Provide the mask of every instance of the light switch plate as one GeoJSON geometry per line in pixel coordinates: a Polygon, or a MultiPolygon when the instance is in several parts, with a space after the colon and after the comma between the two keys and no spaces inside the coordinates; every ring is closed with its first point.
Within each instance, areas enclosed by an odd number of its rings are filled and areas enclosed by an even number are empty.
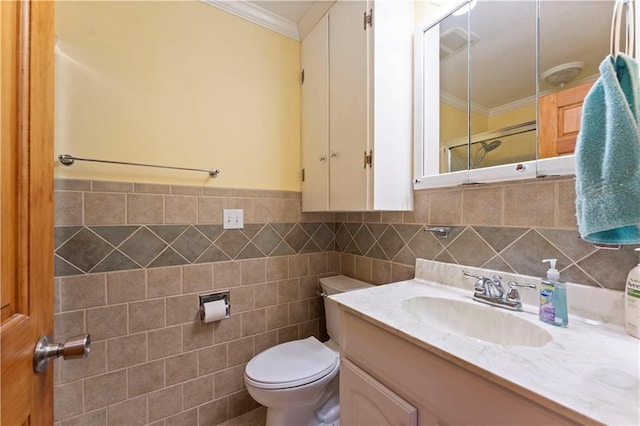
{"type": "Polygon", "coordinates": [[[223,229],[242,229],[244,226],[243,213],[243,209],[223,209],[223,229]]]}

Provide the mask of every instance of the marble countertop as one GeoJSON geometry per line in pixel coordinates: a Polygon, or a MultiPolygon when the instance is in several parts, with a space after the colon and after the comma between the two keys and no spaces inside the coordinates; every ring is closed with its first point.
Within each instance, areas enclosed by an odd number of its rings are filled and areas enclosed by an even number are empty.
{"type": "Polygon", "coordinates": [[[451,333],[437,327],[428,326],[400,307],[403,300],[421,296],[433,296],[459,299],[474,303],[471,289],[457,288],[423,279],[414,279],[330,296],[334,301],[363,318],[395,334],[474,372],[479,373],[516,391],[524,389],[522,395],[530,398],[534,395],[539,402],[550,400],[574,414],[570,417],[615,425],[640,425],[640,341],[628,335],[622,326],[583,318],[570,313],[569,327],[565,329],[539,322],[537,315],[537,306],[525,304],[524,311],[511,313],[541,327],[552,335],[553,340],[542,347],[506,346],[451,333]]]}

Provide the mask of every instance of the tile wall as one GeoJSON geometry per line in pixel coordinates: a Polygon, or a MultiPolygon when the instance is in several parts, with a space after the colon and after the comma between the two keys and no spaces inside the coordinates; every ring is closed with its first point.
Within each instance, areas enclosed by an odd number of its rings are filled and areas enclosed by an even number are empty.
{"type": "Polygon", "coordinates": [[[626,274],[637,262],[631,245],[615,251],[596,248],[579,238],[575,222],[573,178],[551,178],[533,181],[416,191],[413,212],[301,214],[299,192],[259,191],[96,181],[56,180],[55,279],[55,339],[90,331],[94,341],[89,359],[55,363],[55,419],[58,425],[105,424],[213,425],[240,415],[257,407],[244,388],[242,377],[244,366],[253,355],[277,343],[312,335],[325,336],[322,302],[315,294],[320,276],[340,273],[378,284],[413,278],[415,257],[539,276],[547,270],[539,260],[555,256],[565,280],[622,291],[626,274]],[[233,318],[201,327],[196,320],[197,294],[228,288],[231,292],[233,318]],[[243,230],[222,230],[222,208],[243,208],[246,225],[243,230]],[[452,226],[451,234],[445,240],[423,230],[424,224],[452,226]]]}
{"type": "Polygon", "coordinates": [[[598,249],[579,238],[575,216],[575,194],[573,177],[539,179],[535,181],[469,186],[459,188],[415,191],[413,212],[396,212],[336,214],[335,240],[338,272],[360,279],[380,284],[413,277],[415,257],[535,276],[545,276],[547,267],[540,261],[545,258],[557,258],[562,280],[623,291],[627,274],[638,262],[633,250],[636,246],[624,246],[619,250],[598,249]],[[448,238],[440,238],[424,230],[423,224],[451,226],[452,230],[448,238]]]}
{"type": "Polygon", "coordinates": [[[97,181],[56,180],[55,281],[56,302],[54,323],[56,340],[89,331],[94,342],[88,359],[55,362],[54,416],[57,425],[157,424],[162,425],[216,425],[258,407],[244,389],[243,373],[246,363],[257,353],[278,343],[308,336],[325,336],[322,300],[316,296],[318,277],[335,273],[333,215],[301,215],[299,192],[233,190],[97,181]],[[198,294],[229,288],[232,305],[232,318],[203,326],[197,322],[198,294]],[[242,230],[222,230],[222,208],[243,208],[246,225],[242,230]]]}

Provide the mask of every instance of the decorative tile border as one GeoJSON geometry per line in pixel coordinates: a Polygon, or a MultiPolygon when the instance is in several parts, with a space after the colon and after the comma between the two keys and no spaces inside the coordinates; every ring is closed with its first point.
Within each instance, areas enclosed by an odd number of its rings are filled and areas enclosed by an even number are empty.
{"type": "Polygon", "coordinates": [[[453,226],[449,238],[439,238],[428,232],[421,225],[403,224],[336,222],[335,245],[336,251],[350,255],[410,266],[415,265],[416,258],[459,264],[533,276],[545,276],[547,267],[540,261],[544,258],[557,258],[561,276],[565,281],[623,291],[627,273],[637,262],[633,249],[638,246],[624,246],[619,250],[599,249],[580,239],[577,231],[560,229],[495,227],[489,226],[453,226]]]}
{"type": "Polygon", "coordinates": [[[67,276],[80,274],[206,263],[334,251],[334,224],[325,222],[309,222],[305,223],[261,223],[247,224],[241,230],[226,230],[220,225],[186,225],[100,226],[59,226],[55,228],[55,276],[67,276]]]}

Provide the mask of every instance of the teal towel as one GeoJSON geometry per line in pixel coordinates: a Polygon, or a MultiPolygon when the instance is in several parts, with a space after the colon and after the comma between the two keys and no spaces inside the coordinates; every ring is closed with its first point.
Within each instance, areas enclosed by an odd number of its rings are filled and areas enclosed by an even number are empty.
{"type": "Polygon", "coordinates": [[[576,168],[576,210],[579,232],[584,240],[599,243],[626,244],[640,243],[640,132],[639,128],[640,86],[638,79],[638,65],[635,60],[622,53],[615,57],[609,56],[599,66],[601,75],[585,98],[582,114],[581,129],[577,139],[575,154],[576,168]]]}

